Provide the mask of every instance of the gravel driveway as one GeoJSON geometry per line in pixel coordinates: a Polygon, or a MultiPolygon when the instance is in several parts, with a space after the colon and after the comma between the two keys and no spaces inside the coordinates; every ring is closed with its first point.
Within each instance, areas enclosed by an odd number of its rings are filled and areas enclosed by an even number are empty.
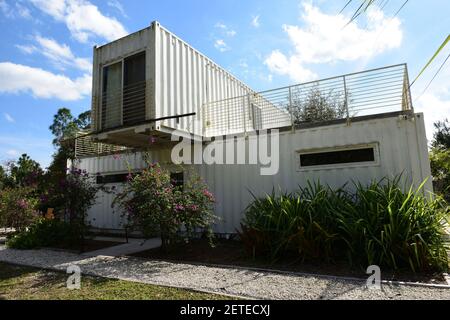
{"type": "Polygon", "coordinates": [[[83,273],[92,275],[153,284],[187,288],[203,291],[234,295],[257,299],[429,299],[450,300],[450,289],[420,286],[383,284],[382,290],[369,290],[365,288],[365,283],[359,281],[307,275],[282,274],[234,268],[224,268],[144,260],[132,257],[108,257],[104,256],[88,257],[65,252],[46,250],[33,250],[23,251],[8,249],[0,245],[0,261],[43,268],[59,270],[66,270],[67,266],[73,264],[80,266],[83,273]]]}

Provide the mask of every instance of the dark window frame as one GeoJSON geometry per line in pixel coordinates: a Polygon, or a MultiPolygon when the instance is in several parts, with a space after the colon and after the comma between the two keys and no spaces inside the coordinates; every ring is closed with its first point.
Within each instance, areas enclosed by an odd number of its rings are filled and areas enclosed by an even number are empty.
{"type": "Polygon", "coordinates": [[[312,150],[298,151],[297,156],[298,166],[300,171],[341,168],[374,165],[379,165],[379,148],[377,143],[370,143],[372,144],[356,145],[352,145],[333,148],[325,148],[312,150]]]}

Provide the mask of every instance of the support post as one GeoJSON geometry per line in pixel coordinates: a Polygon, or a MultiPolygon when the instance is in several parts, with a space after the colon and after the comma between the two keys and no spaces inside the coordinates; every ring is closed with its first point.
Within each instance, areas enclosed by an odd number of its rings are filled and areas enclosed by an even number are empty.
{"type": "Polygon", "coordinates": [[[289,105],[288,109],[290,114],[291,126],[291,131],[294,132],[295,132],[295,124],[293,112],[293,102],[292,91],[292,87],[289,87],[289,105]]]}

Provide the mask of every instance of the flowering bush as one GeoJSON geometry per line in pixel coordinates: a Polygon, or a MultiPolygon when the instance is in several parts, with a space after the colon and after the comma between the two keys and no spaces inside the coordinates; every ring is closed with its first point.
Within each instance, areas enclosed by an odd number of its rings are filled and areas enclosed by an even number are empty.
{"type": "Polygon", "coordinates": [[[17,231],[21,231],[32,224],[39,215],[36,209],[38,202],[38,200],[32,196],[34,189],[27,187],[21,188],[7,188],[0,191],[0,227],[5,228],[13,228],[17,231]]]}
{"type": "Polygon", "coordinates": [[[65,176],[53,181],[46,186],[45,191],[40,193],[39,200],[41,208],[54,208],[56,218],[64,221],[70,224],[72,232],[78,235],[79,241],[81,246],[89,225],[87,218],[87,211],[95,202],[97,193],[102,187],[95,184],[92,178],[85,170],[74,168],[69,168],[65,176]]]}
{"type": "Polygon", "coordinates": [[[118,204],[123,210],[130,228],[141,230],[146,238],[157,235],[161,236],[163,248],[175,240],[184,230],[189,238],[194,232],[201,231],[211,235],[210,226],[214,219],[212,208],[214,198],[203,183],[197,178],[192,179],[184,188],[175,186],[170,179],[170,172],[164,169],[158,164],[151,164],[140,173],[135,175],[129,174],[125,187],[115,198],[113,205],[118,204]]]}

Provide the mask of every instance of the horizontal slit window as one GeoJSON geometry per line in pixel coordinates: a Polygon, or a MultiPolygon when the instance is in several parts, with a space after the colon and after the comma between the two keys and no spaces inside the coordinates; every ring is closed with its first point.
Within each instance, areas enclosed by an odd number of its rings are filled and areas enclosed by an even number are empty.
{"type": "Polygon", "coordinates": [[[373,147],[365,148],[343,150],[300,154],[300,167],[306,167],[339,164],[347,164],[363,162],[375,162],[375,151],[373,147]]]}
{"type": "Polygon", "coordinates": [[[96,179],[97,184],[104,184],[123,183],[127,181],[127,179],[128,173],[124,173],[122,174],[102,175],[97,176],[96,179]]]}

